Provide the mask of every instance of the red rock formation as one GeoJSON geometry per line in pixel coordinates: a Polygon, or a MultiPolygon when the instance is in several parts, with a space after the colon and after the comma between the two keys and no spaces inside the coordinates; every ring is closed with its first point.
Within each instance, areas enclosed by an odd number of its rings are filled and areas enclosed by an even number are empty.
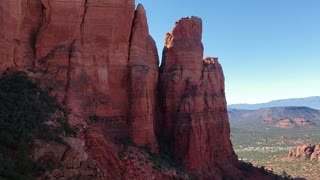
{"type": "MultiPolygon", "coordinates": [[[[170,152],[172,152],[174,157],[181,161],[184,167],[203,178],[221,178],[228,171],[232,169],[232,163],[236,161],[236,156],[232,148],[230,140],[230,134],[224,89],[224,78],[221,66],[218,62],[217,58],[203,58],[203,47],[201,42],[202,24],[201,19],[194,17],[179,20],[171,32],[167,33],[165,40],[165,46],[163,52],[163,58],[160,73],[160,77],[159,88],[160,94],[159,98],[162,117],[158,120],[160,141],[160,145],[161,149],[166,149],[170,152]]],[[[234,170],[233,175],[237,173],[234,170]]]]}
{"type": "Polygon", "coordinates": [[[154,132],[155,125],[162,152],[172,152],[172,156],[181,162],[191,175],[196,175],[203,179],[220,179],[224,177],[234,177],[240,174],[237,161],[230,140],[230,134],[224,90],[224,76],[217,58],[203,58],[203,47],[201,42],[202,24],[201,19],[194,17],[181,19],[176,25],[172,32],[167,34],[162,63],[160,80],[158,83],[158,57],[155,43],[149,34],[145,10],[140,4],[134,11],[134,0],[0,0],[0,72],[22,70],[31,76],[40,80],[42,86],[50,90],[69,111],[69,123],[79,129],[77,139],[64,138],[71,148],[66,151],[65,147],[39,148],[38,153],[34,154],[35,160],[50,159],[57,165],[62,160],[61,167],[47,177],[85,177],[89,175],[96,178],[122,179],[185,179],[189,176],[169,168],[158,162],[150,162],[153,155],[141,150],[138,146],[147,145],[155,152],[159,150],[154,132]],[[122,159],[119,155],[125,148],[117,140],[128,136],[135,142],[129,149],[135,154],[122,159]],[[51,159],[49,156],[55,148],[60,148],[58,153],[51,159]],[[156,118],[157,124],[153,125],[156,118]]]}
{"type": "MultiPolygon", "coordinates": [[[[130,136],[139,145],[149,145],[153,151],[157,151],[157,143],[155,138],[153,124],[155,113],[155,97],[158,74],[158,57],[155,43],[149,35],[145,11],[141,4],[134,13],[134,0],[121,0],[115,1],[107,0],[95,1],[77,0],[65,1],[43,0],[39,1],[29,0],[21,0],[15,1],[5,0],[0,3],[1,26],[0,31],[1,38],[0,43],[1,73],[8,68],[27,71],[29,75],[39,78],[44,86],[50,89],[67,108],[72,113],[69,118],[70,124],[84,128],[88,126],[100,128],[105,138],[113,141],[122,137],[130,136]]],[[[99,150],[101,156],[109,158],[103,151],[99,150]]]]}
{"type": "Polygon", "coordinates": [[[29,68],[34,65],[36,37],[40,27],[43,20],[43,6],[41,1],[25,0],[19,0],[15,1],[7,0],[3,0],[0,4],[0,25],[1,23],[0,31],[0,56],[1,60],[0,65],[0,72],[2,72],[8,68],[19,66],[24,66],[28,65],[29,68]]]}
{"type": "Polygon", "coordinates": [[[320,144],[316,144],[314,147],[313,152],[310,157],[310,160],[313,161],[320,161],[320,144]]]}
{"type": "MultiPolygon", "coordinates": [[[[48,0],[37,1],[31,0],[21,0],[17,1],[5,0],[0,3],[1,25],[0,31],[1,39],[1,73],[8,68],[20,69],[28,71],[29,75],[40,78],[44,86],[53,89],[52,93],[71,111],[70,120],[71,124],[76,125],[96,127],[102,130],[96,133],[103,133],[105,138],[112,140],[130,135],[137,145],[149,145],[153,151],[157,151],[157,143],[155,138],[153,124],[155,113],[155,97],[158,75],[158,57],[155,43],[149,34],[145,10],[141,4],[134,13],[134,0],[109,1],[111,0],[96,1],[74,0],[68,2],[48,0]]],[[[95,145],[89,149],[96,149],[95,153],[89,153],[91,158],[100,155],[105,158],[96,157],[104,167],[112,167],[105,163],[113,159],[102,150],[97,150],[99,146],[95,145]]],[[[90,136],[86,136],[85,141],[89,142],[90,136]]],[[[104,144],[100,136],[100,144],[104,144]]]]}
{"type": "Polygon", "coordinates": [[[297,127],[310,127],[314,126],[314,123],[310,122],[310,121],[303,118],[295,118],[291,119],[283,119],[278,122],[275,126],[281,128],[288,128],[286,129],[297,127]]]}
{"type": "Polygon", "coordinates": [[[130,42],[130,53],[128,66],[129,70],[129,87],[128,91],[129,95],[129,115],[128,120],[130,124],[131,133],[130,137],[139,145],[144,145],[149,144],[153,151],[157,151],[157,144],[154,133],[155,106],[156,92],[158,77],[158,55],[155,43],[151,36],[149,35],[147,22],[146,13],[142,5],[139,4],[136,11],[133,23],[132,32],[130,42]]]}
{"type": "Polygon", "coordinates": [[[293,158],[299,158],[310,159],[312,161],[320,161],[320,144],[313,145],[311,144],[305,144],[300,146],[299,146],[289,151],[288,156],[288,157],[293,158]]]}
{"type": "Polygon", "coordinates": [[[10,67],[14,66],[13,59],[13,57],[15,38],[18,34],[18,29],[20,22],[21,11],[20,13],[21,5],[18,1],[5,0],[0,3],[0,59],[1,57],[0,66],[0,72],[2,72],[6,69],[10,67]]]}
{"type": "Polygon", "coordinates": [[[108,178],[115,179],[121,176],[120,172],[121,162],[118,158],[117,153],[118,150],[116,146],[108,142],[103,136],[99,129],[91,128],[90,127],[85,134],[86,144],[86,149],[88,154],[90,158],[95,159],[101,166],[109,171],[108,176],[108,178]]]}
{"type": "Polygon", "coordinates": [[[78,69],[73,72],[71,76],[75,81],[70,83],[70,87],[76,87],[83,79],[83,82],[79,92],[78,88],[75,88],[74,92],[77,97],[89,95],[88,101],[83,102],[83,106],[79,108],[80,112],[84,110],[93,122],[98,124],[103,130],[105,137],[112,137],[121,135],[128,136],[127,116],[128,99],[127,86],[129,48],[129,43],[131,32],[132,21],[134,16],[134,0],[122,0],[118,1],[104,0],[102,1],[87,1],[82,24],[80,28],[81,35],[80,44],[81,44],[80,57],[78,61],[78,69]]]}
{"type": "Polygon", "coordinates": [[[279,123],[278,123],[274,126],[281,128],[293,128],[294,126],[294,125],[291,119],[282,119],[284,120],[280,120],[279,123]]]}
{"type": "Polygon", "coordinates": [[[84,126],[89,123],[102,129],[106,138],[112,139],[131,135],[138,145],[149,145],[154,150],[158,149],[153,130],[153,123],[155,108],[155,92],[157,81],[157,72],[158,58],[155,43],[149,35],[145,12],[142,6],[138,7],[134,22],[134,0],[109,1],[111,0],[93,1],[79,0],[63,1],[43,0],[39,1],[29,0],[14,1],[6,0],[0,3],[2,20],[0,29],[1,41],[1,73],[7,68],[13,67],[28,70],[30,75],[40,78],[44,86],[52,89],[52,93],[57,96],[59,101],[66,105],[71,113],[70,122],[74,125],[80,124],[84,126]]]}
{"type": "Polygon", "coordinates": [[[312,126],[315,124],[313,123],[312,123],[308,120],[304,118],[294,118],[293,120],[296,125],[299,126],[305,127],[312,126]]]}

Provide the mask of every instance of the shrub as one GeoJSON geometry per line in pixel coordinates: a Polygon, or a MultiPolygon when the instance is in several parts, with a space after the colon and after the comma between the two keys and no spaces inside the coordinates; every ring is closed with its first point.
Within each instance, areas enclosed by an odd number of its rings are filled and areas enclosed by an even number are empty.
{"type": "Polygon", "coordinates": [[[0,177],[4,177],[8,179],[29,179],[33,177],[30,175],[36,175],[40,172],[43,172],[51,166],[49,165],[41,165],[27,159],[27,151],[35,139],[39,139],[63,143],[63,141],[60,134],[63,132],[70,135],[74,133],[67,121],[67,114],[61,105],[59,105],[54,97],[50,96],[49,92],[41,88],[36,80],[30,79],[24,72],[17,72],[10,75],[3,75],[0,79],[0,158],[1,163],[0,172],[0,177]],[[59,128],[52,127],[47,124],[48,120],[54,121],[60,124],[59,128]],[[61,111],[64,116],[57,119],[54,114],[58,111],[61,111]],[[11,152],[9,157],[7,152],[11,152]]]}

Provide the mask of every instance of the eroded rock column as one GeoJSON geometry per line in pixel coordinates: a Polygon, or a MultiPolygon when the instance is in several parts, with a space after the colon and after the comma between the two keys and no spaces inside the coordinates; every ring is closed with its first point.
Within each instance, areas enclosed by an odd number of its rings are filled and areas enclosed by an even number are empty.
{"type": "Polygon", "coordinates": [[[218,62],[217,58],[203,58],[203,47],[201,42],[202,26],[201,18],[193,17],[188,18],[183,18],[178,21],[172,31],[166,34],[165,41],[165,46],[163,52],[163,58],[160,70],[159,91],[159,97],[161,117],[157,122],[160,150],[169,152],[188,170],[202,177],[219,177],[225,168],[224,165],[236,159],[232,147],[230,140],[230,131],[226,107],[226,103],[224,89],[224,77],[221,66],[218,62]]]}
{"type": "Polygon", "coordinates": [[[129,99],[129,108],[128,121],[130,125],[130,135],[134,142],[139,145],[149,145],[153,151],[157,151],[157,144],[154,133],[154,125],[156,102],[156,95],[158,76],[158,63],[159,65],[158,55],[155,42],[149,34],[146,13],[142,5],[139,4],[136,11],[133,23],[132,32],[130,42],[130,53],[128,66],[129,74],[129,87],[128,91],[129,99]]]}

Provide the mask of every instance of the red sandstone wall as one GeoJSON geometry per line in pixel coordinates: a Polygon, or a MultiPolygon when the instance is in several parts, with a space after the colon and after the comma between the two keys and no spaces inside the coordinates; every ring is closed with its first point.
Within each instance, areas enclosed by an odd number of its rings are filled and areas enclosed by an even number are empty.
{"type": "Polygon", "coordinates": [[[115,144],[117,139],[130,136],[137,145],[147,145],[154,151],[158,151],[158,141],[161,151],[168,152],[184,166],[190,173],[205,179],[218,179],[226,175],[233,177],[237,176],[238,172],[235,167],[236,159],[230,140],[230,134],[224,90],[224,76],[217,58],[203,58],[203,46],[201,42],[202,30],[201,19],[194,17],[179,20],[171,32],[166,34],[161,69],[158,68],[158,56],[155,43],[149,34],[145,9],[140,4],[135,12],[134,0],[0,0],[0,72],[22,70],[31,76],[40,79],[43,86],[52,90],[52,94],[70,111],[69,122],[80,129],[78,138],[90,158],[96,159],[109,173],[108,178],[118,178],[121,174],[121,170],[128,168],[127,178],[140,177],[147,178],[154,174],[155,179],[180,177],[174,172],[152,172],[152,166],[148,165],[150,172],[143,174],[134,170],[135,165],[134,161],[129,160],[124,163],[116,156],[121,146],[115,144]],[[156,129],[158,140],[154,137],[156,129]]]}

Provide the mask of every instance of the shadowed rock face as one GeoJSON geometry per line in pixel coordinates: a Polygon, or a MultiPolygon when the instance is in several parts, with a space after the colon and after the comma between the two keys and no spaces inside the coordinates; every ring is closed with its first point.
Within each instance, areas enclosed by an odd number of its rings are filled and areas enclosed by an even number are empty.
{"type": "MultiPolygon", "coordinates": [[[[202,28],[201,19],[195,17],[179,19],[172,31],[166,35],[161,68],[158,68],[158,56],[155,43],[149,34],[145,9],[140,4],[135,11],[133,0],[0,0],[0,73],[14,71],[25,71],[29,76],[40,79],[42,86],[52,90],[51,92],[70,112],[69,123],[79,129],[77,138],[68,140],[72,148],[66,152],[64,157],[58,157],[59,161],[70,162],[69,156],[78,166],[71,171],[83,170],[79,163],[93,162],[94,166],[90,170],[94,171],[99,166],[107,171],[100,177],[131,179],[135,178],[146,179],[153,177],[157,179],[187,179],[188,175],[178,173],[174,170],[165,169],[154,171],[155,164],[150,163],[142,164],[133,158],[119,158],[119,153],[128,150],[117,140],[129,136],[137,146],[149,146],[153,152],[160,151],[171,155],[174,159],[178,160],[189,173],[204,179],[220,179],[224,177],[237,177],[240,173],[235,155],[230,140],[230,134],[224,90],[224,76],[217,58],[203,58],[203,47],[201,42],[202,28]]],[[[150,157],[135,146],[130,148],[146,161],[150,157]]],[[[63,166],[57,173],[63,172],[63,166]]]]}
{"type": "Polygon", "coordinates": [[[160,70],[159,87],[159,97],[161,117],[158,121],[158,132],[160,139],[160,148],[165,151],[171,152],[188,170],[201,173],[204,177],[219,177],[224,169],[236,159],[230,140],[230,132],[226,108],[226,103],[224,89],[224,78],[222,69],[217,59],[208,57],[203,59],[203,47],[201,42],[202,26],[201,19],[194,17],[179,20],[171,32],[167,33],[165,40],[165,46],[163,52],[163,59],[160,70]],[[222,171],[214,167],[220,166],[222,171]]]}

